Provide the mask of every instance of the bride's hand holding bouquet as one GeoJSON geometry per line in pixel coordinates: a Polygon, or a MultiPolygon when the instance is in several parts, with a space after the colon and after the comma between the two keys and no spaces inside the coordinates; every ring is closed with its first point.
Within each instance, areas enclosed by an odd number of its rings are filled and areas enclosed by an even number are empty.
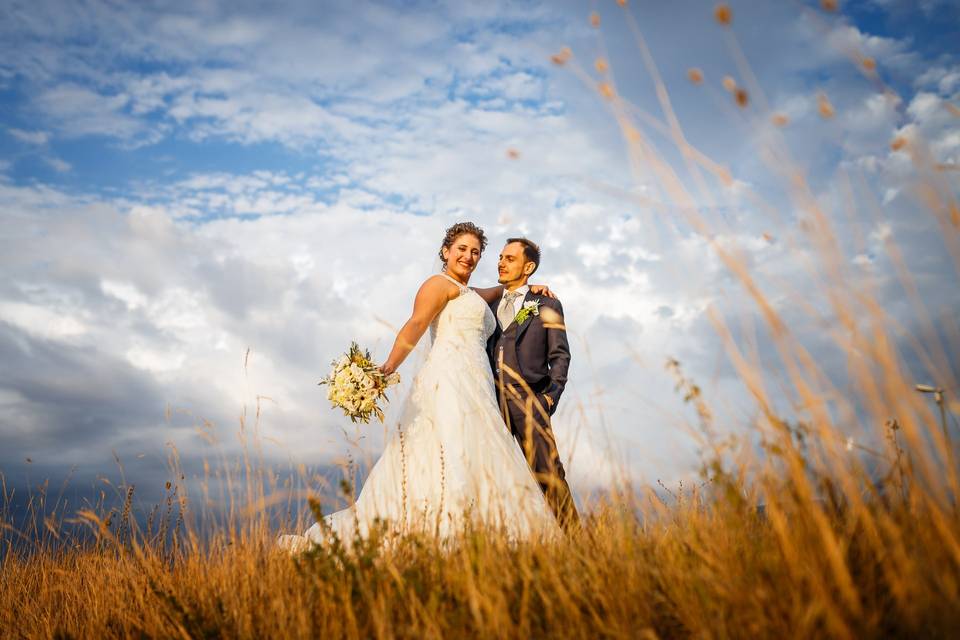
{"type": "Polygon", "coordinates": [[[387,371],[373,363],[369,350],[362,350],[356,342],[352,342],[349,351],[333,362],[330,374],[320,380],[319,384],[329,385],[328,398],[333,406],[341,408],[346,416],[350,417],[352,423],[361,422],[368,424],[374,415],[383,423],[384,415],[378,404],[380,398],[387,402],[386,389],[400,382],[400,375],[391,370],[387,371]]]}

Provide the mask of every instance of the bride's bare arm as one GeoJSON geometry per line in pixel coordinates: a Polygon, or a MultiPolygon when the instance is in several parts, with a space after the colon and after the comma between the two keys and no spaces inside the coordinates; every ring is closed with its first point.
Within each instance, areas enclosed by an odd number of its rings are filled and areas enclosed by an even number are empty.
{"type": "MultiPolygon", "coordinates": [[[[504,288],[502,284],[497,286],[488,288],[481,288],[473,287],[473,289],[488,305],[498,300],[502,297],[504,288]]],[[[555,299],[556,295],[545,285],[540,285],[532,284],[530,287],[531,293],[555,299]]]]}
{"type": "Polygon", "coordinates": [[[504,288],[503,285],[496,285],[498,286],[486,288],[472,287],[472,288],[488,305],[502,297],[504,288]]]}
{"type": "Polygon", "coordinates": [[[415,346],[433,320],[445,306],[450,299],[459,293],[457,288],[442,277],[434,276],[427,280],[420,288],[415,299],[413,312],[411,316],[399,331],[392,349],[385,363],[381,366],[381,370],[388,375],[396,371],[415,346]]]}

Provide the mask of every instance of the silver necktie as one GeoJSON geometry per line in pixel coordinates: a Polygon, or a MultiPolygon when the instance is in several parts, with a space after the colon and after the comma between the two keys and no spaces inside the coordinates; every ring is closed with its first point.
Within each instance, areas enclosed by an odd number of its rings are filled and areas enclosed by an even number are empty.
{"type": "Polygon", "coordinates": [[[497,317],[501,325],[502,329],[506,329],[513,321],[515,317],[514,302],[520,295],[520,292],[514,291],[507,291],[504,295],[501,303],[498,309],[497,317]]]}

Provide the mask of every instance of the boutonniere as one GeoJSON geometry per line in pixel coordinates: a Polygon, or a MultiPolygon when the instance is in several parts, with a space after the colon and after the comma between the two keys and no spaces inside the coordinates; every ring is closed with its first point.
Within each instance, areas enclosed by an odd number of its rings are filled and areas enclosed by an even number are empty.
{"type": "Polygon", "coordinates": [[[531,315],[535,316],[539,316],[540,299],[525,302],[515,317],[515,321],[518,326],[523,324],[531,315]]]}

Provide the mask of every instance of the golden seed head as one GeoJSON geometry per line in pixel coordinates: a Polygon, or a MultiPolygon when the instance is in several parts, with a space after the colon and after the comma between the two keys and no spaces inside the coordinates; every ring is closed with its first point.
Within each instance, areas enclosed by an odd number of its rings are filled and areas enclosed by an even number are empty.
{"type": "Polygon", "coordinates": [[[617,0],[618,5],[622,7],[625,7],[627,4],[627,0],[617,0]]]}
{"type": "Polygon", "coordinates": [[[722,84],[723,88],[729,92],[733,92],[737,89],[737,84],[735,80],[730,76],[724,76],[722,80],[722,84]]]}
{"type": "Polygon", "coordinates": [[[702,71],[698,68],[690,68],[687,72],[687,76],[690,81],[695,84],[701,84],[703,81],[703,75],[702,71]]]}
{"type": "Polygon", "coordinates": [[[506,152],[507,158],[515,160],[520,157],[520,153],[517,149],[513,148],[508,148],[506,152]]]}
{"type": "Polygon", "coordinates": [[[572,56],[572,50],[568,47],[563,47],[560,52],[551,56],[551,60],[554,64],[558,65],[562,65],[566,63],[572,56]]]}
{"type": "Polygon", "coordinates": [[[168,480],[165,484],[165,486],[166,490],[170,490],[171,486],[171,482],[169,481],[168,480]]]}
{"type": "Polygon", "coordinates": [[[590,24],[596,28],[600,26],[600,15],[596,12],[592,12],[590,15],[590,24]]]}
{"type": "Polygon", "coordinates": [[[609,82],[604,82],[599,85],[598,89],[602,96],[607,99],[613,99],[615,94],[614,90],[612,86],[609,82]]]}
{"type": "Polygon", "coordinates": [[[838,3],[837,0],[820,0],[820,6],[824,11],[833,12],[837,11],[838,7],[838,3]]]}
{"type": "Polygon", "coordinates": [[[818,110],[821,116],[826,119],[832,118],[835,114],[834,108],[825,94],[821,93],[818,97],[818,110]]]}
{"type": "Polygon", "coordinates": [[[898,151],[904,148],[907,144],[907,140],[902,136],[897,136],[892,140],[890,144],[890,148],[894,151],[898,151]]]}
{"type": "Polygon", "coordinates": [[[624,132],[626,136],[630,142],[639,142],[642,138],[640,132],[636,128],[629,124],[624,126],[624,132]]]}
{"type": "Polygon", "coordinates": [[[595,62],[595,66],[596,70],[600,73],[605,73],[608,69],[608,64],[604,58],[598,58],[595,62]]]}
{"type": "Polygon", "coordinates": [[[718,23],[725,26],[729,26],[732,20],[732,11],[728,4],[724,3],[716,5],[714,12],[714,17],[718,23]]]}
{"type": "Polygon", "coordinates": [[[789,122],[788,116],[782,113],[774,113],[771,118],[771,122],[776,126],[781,127],[786,126],[789,122]]]}
{"type": "Polygon", "coordinates": [[[742,108],[746,107],[748,103],[748,94],[746,90],[742,88],[736,88],[734,94],[735,100],[738,106],[742,108]]]}
{"type": "Polygon", "coordinates": [[[863,57],[861,60],[861,65],[865,71],[873,73],[876,69],[876,62],[874,58],[870,57],[863,57]]]}

